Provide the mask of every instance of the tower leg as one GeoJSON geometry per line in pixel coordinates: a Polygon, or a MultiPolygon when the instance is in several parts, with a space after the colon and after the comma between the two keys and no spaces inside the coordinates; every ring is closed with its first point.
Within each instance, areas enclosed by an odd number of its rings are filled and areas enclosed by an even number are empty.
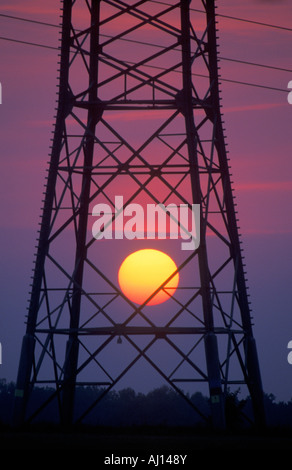
{"type": "Polygon", "coordinates": [[[27,334],[23,338],[17,380],[16,384],[14,401],[13,420],[12,424],[14,427],[18,427],[22,425],[25,420],[26,410],[29,392],[29,385],[34,352],[35,343],[35,339],[31,335],[27,334]]]}
{"type": "Polygon", "coordinates": [[[93,159],[96,125],[101,116],[97,94],[98,70],[99,38],[99,15],[100,1],[92,0],[91,5],[90,46],[89,73],[89,80],[87,129],[84,141],[84,149],[82,187],[80,199],[80,205],[78,227],[76,241],[75,266],[73,280],[73,292],[71,309],[70,328],[71,332],[67,344],[64,371],[63,406],[62,405],[63,423],[70,426],[73,420],[74,400],[78,360],[78,353],[79,347],[78,332],[81,305],[84,263],[87,255],[86,250],[88,220],[91,182],[91,171],[93,159]]]}
{"type": "Polygon", "coordinates": [[[62,44],[60,58],[59,99],[57,116],[51,155],[51,159],[46,188],[46,193],[43,210],[41,226],[39,236],[30,302],[27,321],[26,333],[23,338],[22,346],[15,392],[14,408],[12,420],[15,425],[20,425],[24,423],[31,384],[32,379],[31,375],[35,361],[34,355],[35,351],[35,331],[40,302],[42,284],[44,277],[45,266],[51,227],[52,209],[54,202],[59,160],[61,151],[65,119],[68,114],[69,105],[68,82],[70,47],[70,39],[72,4],[72,0],[63,0],[62,31],[62,44]]]}
{"type": "MultiPolygon", "coordinates": [[[[211,407],[212,420],[214,428],[224,429],[225,425],[225,420],[224,403],[221,384],[218,350],[216,337],[213,331],[213,311],[210,290],[210,285],[206,242],[205,244],[206,230],[206,224],[201,210],[200,233],[200,245],[198,249],[198,254],[201,286],[203,313],[206,330],[205,343],[205,351],[207,366],[211,407]]],[[[188,0],[181,0],[181,7],[182,54],[183,72],[183,87],[182,98],[183,112],[185,119],[188,149],[190,161],[193,167],[191,175],[191,182],[193,198],[195,204],[201,204],[201,192],[200,177],[198,165],[196,128],[193,114],[192,95],[192,75],[191,71],[192,67],[190,37],[191,24],[190,21],[190,9],[188,0]]]]}
{"type": "Polygon", "coordinates": [[[226,149],[224,143],[224,136],[219,99],[219,85],[218,62],[216,32],[215,0],[207,0],[206,5],[206,13],[208,26],[208,49],[212,107],[214,113],[212,119],[214,123],[218,154],[224,187],[227,216],[231,242],[230,249],[230,253],[233,259],[234,265],[236,283],[238,291],[238,300],[240,307],[242,325],[245,332],[245,356],[247,380],[247,384],[253,403],[255,421],[259,427],[265,426],[264,396],[258,359],[255,340],[253,336],[252,327],[245,275],[243,265],[241,245],[237,226],[237,222],[230,179],[226,149]]]}
{"type": "Polygon", "coordinates": [[[225,405],[224,396],[222,390],[220,372],[218,354],[218,348],[216,335],[213,333],[208,333],[205,337],[205,348],[207,367],[208,374],[209,380],[209,385],[210,401],[212,421],[213,428],[220,430],[225,429],[226,424],[225,419],[225,405]]]}
{"type": "Polygon", "coordinates": [[[247,369],[249,377],[249,389],[253,405],[253,410],[255,418],[255,423],[258,428],[264,428],[266,425],[266,416],[264,404],[264,396],[261,378],[257,352],[255,339],[252,337],[248,337],[246,344],[246,349],[247,369]]]}

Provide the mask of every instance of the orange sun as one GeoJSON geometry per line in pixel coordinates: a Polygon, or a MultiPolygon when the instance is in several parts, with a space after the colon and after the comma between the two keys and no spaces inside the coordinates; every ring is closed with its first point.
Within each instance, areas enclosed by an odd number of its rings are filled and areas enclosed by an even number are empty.
{"type": "MultiPolygon", "coordinates": [[[[143,304],[177,269],[175,262],[166,253],[153,249],[142,249],[129,255],[123,262],[120,267],[118,274],[118,279],[121,290],[128,299],[139,305],[143,304]]],[[[169,299],[174,293],[178,285],[180,275],[176,273],[167,284],[162,287],[147,303],[147,305],[154,305],[162,303],[169,299]]]]}

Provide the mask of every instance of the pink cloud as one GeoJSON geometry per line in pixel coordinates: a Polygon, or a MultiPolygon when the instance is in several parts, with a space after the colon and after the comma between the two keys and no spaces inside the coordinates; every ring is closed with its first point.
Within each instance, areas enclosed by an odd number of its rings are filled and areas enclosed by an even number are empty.
{"type": "Polygon", "coordinates": [[[237,184],[236,186],[236,190],[243,191],[269,191],[267,192],[276,191],[283,191],[287,192],[292,191],[292,181],[271,181],[267,182],[257,182],[245,183],[237,184]]]}
{"type": "Polygon", "coordinates": [[[60,11],[60,2],[57,0],[50,0],[50,7],[48,2],[45,4],[41,3],[37,4],[34,0],[29,1],[23,2],[24,1],[15,2],[12,4],[9,2],[2,4],[0,8],[0,11],[4,12],[4,11],[17,13],[19,14],[23,13],[31,15],[36,15],[41,13],[43,15],[56,14],[56,12],[60,11]]]}
{"type": "Polygon", "coordinates": [[[284,103],[264,103],[252,104],[244,105],[229,107],[224,108],[224,113],[236,112],[255,111],[263,111],[275,108],[282,107],[286,106],[286,102],[284,103]]]}

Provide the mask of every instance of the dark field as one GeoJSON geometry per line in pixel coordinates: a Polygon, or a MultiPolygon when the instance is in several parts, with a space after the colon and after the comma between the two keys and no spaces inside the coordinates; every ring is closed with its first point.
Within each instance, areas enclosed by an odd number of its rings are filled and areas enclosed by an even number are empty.
{"type": "Polygon", "coordinates": [[[97,455],[110,455],[117,452],[121,455],[138,455],[142,453],[146,455],[155,454],[175,454],[188,453],[190,456],[198,450],[282,450],[292,450],[292,434],[288,433],[247,434],[236,435],[228,434],[203,434],[181,431],[167,433],[159,432],[112,431],[94,432],[86,432],[36,431],[19,431],[3,430],[0,434],[0,448],[4,450],[23,449],[31,450],[52,449],[70,449],[74,450],[91,449],[96,451],[97,455]]]}
{"type": "MultiPolygon", "coordinates": [[[[57,449],[80,450],[95,450],[95,454],[103,464],[103,456],[110,456],[115,453],[126,456],[159,454],[168,455],[187,454],[190,460],[200,450],[292,450],[292,400],[287,403],[277,403],[272,395],[265,395],[267,426],[261,429],[253,427],[246,419],[249,415],[250,402],[246,400],[240,401],[236,395],[231,395],[226,403],[226,431],[215,432],[204,422],[195,419],[188,406],[175,392],[164,387],[154,390],[146,395],[138,394],[130,389],[108,394],[97,409],[94,418],[94,424],[75,424],[68,428],[63,428],[58,422],[55,407],[49,408],[40,420],[15,429],[10,426],[13,406],[14,384],[0,383],[0,448],[4,450],[53,450],[57,449]]],[[[208,412],[208,399],[200,394],[195,394],[192,398],[199,409],[208,412]]],[[[81,388],[78,405],[88,402],[89,392],[94,395],[99,391],[81,388]]],[[[35,402],[49,391],[40,389],[36,391],[35,402]]],[[[208,458],[219,454],[205,453],[208,458]]],[[[45,456],[51,455],[46,451],[45,456]]]]}

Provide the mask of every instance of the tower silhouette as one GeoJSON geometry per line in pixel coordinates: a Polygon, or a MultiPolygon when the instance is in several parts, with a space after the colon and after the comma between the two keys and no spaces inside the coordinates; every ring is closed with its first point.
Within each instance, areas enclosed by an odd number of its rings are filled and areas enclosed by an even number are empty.
{"type": "Polygon", "coordinates": [[[246,284],[242,253],[220,107],[215,7],[214,0],[197,2],[185,0],[168,2],[107,0],[63,0],[58,103],[27,320],[26,332],[23,339],[15,397],[14,421],[21,423],[35,419],[54,402],[61,422],[70,423],[86,419],[106,394],[130,375],[139,376],[146,365],[179,393],[203,419],[212,418],[213,427],[225,428],[225,398],[233,387],[245,387],[252,399],[255,422],[264,423],[263,394],[246,284]],[[124,295],[118,284],[118,269],[125,256],[142,247],[155,247],[170,254],[176,262],[180,279],[179,286],[173,294],[167,290],[167,279],[161,286],[170,297],[166,302],[158,306],[137,305],[124,295]],[[173,236],[161,237],[155,226],[148,237],[136,231],[136,239],[125,236],[121,208],[116,207],[116,196],[123,201],[122,209],[137,207],[183,205],[192,213],[193,205],[200,208],[198,243],[191,249],[181,249],[182,240],[173,236]],[[102,391],[78,416],[74,407],[76,388],[92,384],[102,391]],[[195,407],[188,392],[207,388],[210,399],[210,417],[195,407]],[[97,219],[96,204],[105,211],[110,208],[107,221],[94,236],[92,228],[97,219]],[[49,395],[40,403],[31,399],[34,388],[41,385],[49,388],[49,395]],[[110,223],[116,223],[114,235],[110,223]]]}

